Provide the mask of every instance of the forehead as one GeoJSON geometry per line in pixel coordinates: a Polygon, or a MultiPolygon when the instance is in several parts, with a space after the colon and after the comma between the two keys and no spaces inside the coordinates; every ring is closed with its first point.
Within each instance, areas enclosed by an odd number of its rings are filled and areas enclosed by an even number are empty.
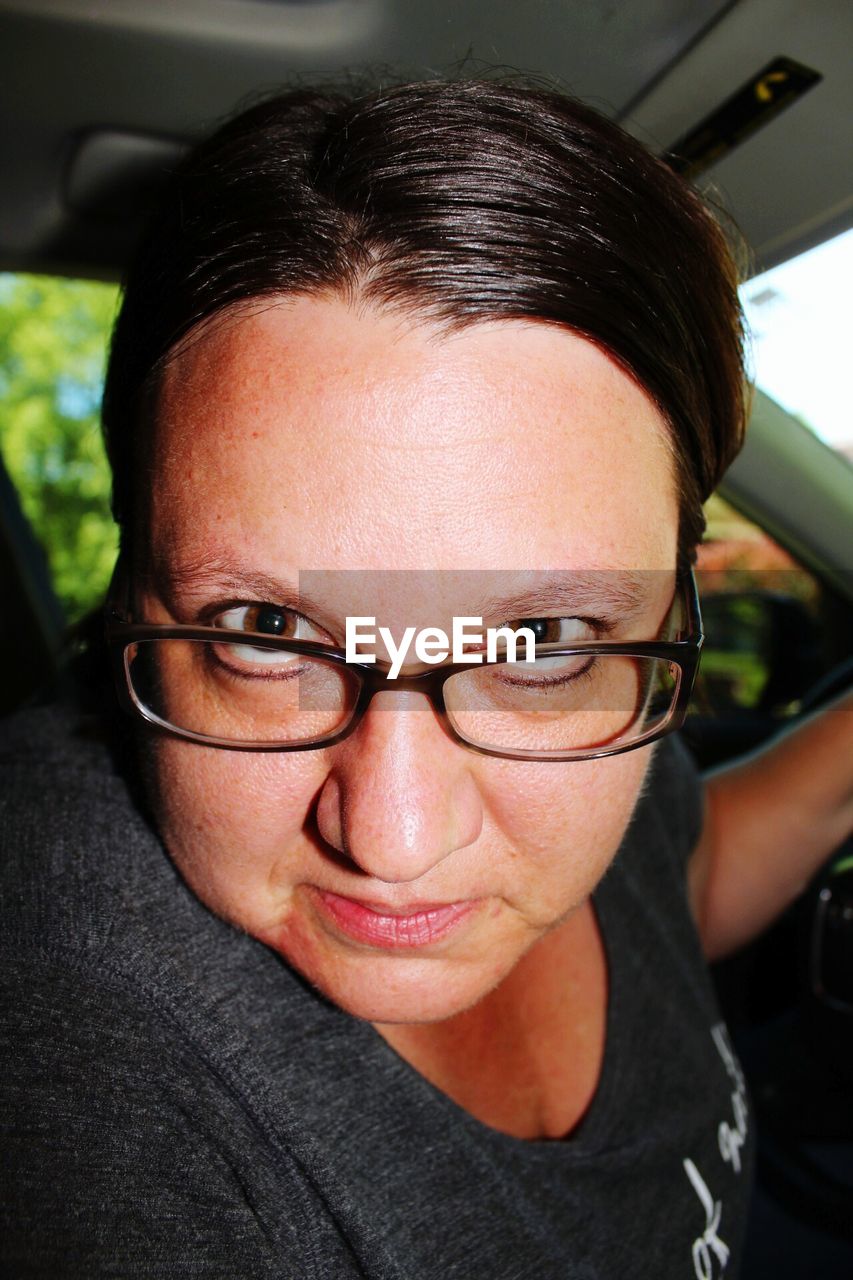
{"type": "Polygon", "coordinates": [[[177,557],[185,562],[238,552],[261,568],[292,572],[321,568],[669,568],[674,564],[677,528],[676,490],[665,425],[647,394],[601,350],[570,331],[535,321],[480,322],[454,334],[392,313],[351,306],[339,298],[299,298],[260,303],[220,316],[173,358],[163,375],[158,397],[149,539],[158,559],[177,557]]]}

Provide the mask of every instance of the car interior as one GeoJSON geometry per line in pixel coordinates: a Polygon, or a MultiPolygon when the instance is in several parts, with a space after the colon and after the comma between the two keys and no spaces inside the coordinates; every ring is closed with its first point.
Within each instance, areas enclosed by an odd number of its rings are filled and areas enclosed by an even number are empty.
{"type": "MultiPolygon", "coordinates": [[[[853,5],[836,0],[451,0],[0,0],[0,280],[16,274],[118,282],[157,189],[189,145],[238,108],[278,88],[320,83],[372,87],[400,80],[487,75],[517,76],[576,95],[616,120],[700,188],[737,227],[750,252],[745,275],[752,281],[853,228],[853,5]]],[[[755,943],[715,968],[718,992],[748,1077],[759,1139],[758,1177],[743,1273],[746,1277],[853,1276],[853,840],[847,841],[780,921],[755,943]]],[[[785,556],[781,577],[753,565],[712,584],[723,561],[699,557],[708,668],[684,737],[703,768],[740,756],[850,686],[853,670],[853,422],[844,448],[832,447],[758,383],[745,447],[724,481],[718,498],[785,556]],[[733,692],[732,670],[758,654],[761,674],[748,698],[733,692]],[[785,588],[800,574],[808,591],[785,588]]],[[[0,342],[0,711],[11,710],[58,675],[68,619],[51,580],[48,557],[25,513],[18,485],[4,462],[3,349],[0,342]]],[[[849,299],[853,279],[837,282],[849,299]]]]}

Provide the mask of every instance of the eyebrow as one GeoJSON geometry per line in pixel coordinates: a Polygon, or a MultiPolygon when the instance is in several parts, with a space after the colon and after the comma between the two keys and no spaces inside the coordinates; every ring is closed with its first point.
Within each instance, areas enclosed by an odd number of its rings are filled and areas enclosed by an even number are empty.
{"type": "MultiPolygon", "coordinates": [[[[481,596],[478,614],[485,621],[507,622],[565,611],[563,616],[583,616],[628,623],[646,612],[655,594],[651,583],[661,572],[671,575],[670,570],[572,570],[530,571],[522,576],[535,579],[530,585],[510,593],[492,592],[481,596]]],[[[299,583],[278,578],[226,556],[209,554],[181,562],[167,562],[165,557],[156,562],[150,574],[155,584],[165,589],[166,598],[173,601],[183,593],[195,595],[214,590],[220,594],[248,600],[273,602],[331,626],[335,622],[320,598],[305,590],[299,583]]],[[[308,571],[320,580],[338,573],[354,574],[435,573],[469,574],[482,588],[484,579],[519,576],[517,571],[333,570],[308,571]]]]}
{"type": "Polygon", "coordinates": [[[305,607],[320,608],[319,601],[311,601],[296,583],[285,581],[224,556],[208,554],[191,559],[174,561],[165,556],[156,557],[148,578],[168,602],[177,603],[182,595],[198,596],[214,592],[219,595],[257,601],[269,601],[296,611],[304,611],[305,607]]]}
{"type": "Polygon", "coordinates": [[[649,607],[654,594],[650,587],[653,577],[664,571],[658,570],[566,570],[536,572],[534,584],[508,596],[493,596],[483,601],[482,615],[502,615],[505,620],[537,617],[538,611],[551,612],[566,610],[577,616],[597,617],[625,622],[638,617],[649,607]]]}

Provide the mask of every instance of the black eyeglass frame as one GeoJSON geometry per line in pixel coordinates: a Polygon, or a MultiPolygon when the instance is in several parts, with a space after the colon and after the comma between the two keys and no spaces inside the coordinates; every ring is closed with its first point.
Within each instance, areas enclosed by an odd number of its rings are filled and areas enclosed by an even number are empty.
{"type": "MultiPolygon", "coordinates": [[[[677,666],[679,671],[675,697],[664,721],[631,743],[569,751],[536,751],[492,748],[470,740],[456,728],[445,707],[443,688],[447,680],[461,672],[471,673],[474,664],[446,661],[412,674],[390,678],[390,662],[347,662],[344,649],[313,641],[301,641],[254,632],[232,632],[220,627],[185,624],[150,624],[133,622],[113,601],[117,586],[123,577],[119,563],[114,574],[105,612],[105,636],[111,658],[118,701],[124,711],[175,737],[209,747],[240,751],[271,752],[312,750],[335,745],[355,731],[376,692],[391,690],[425,693],[444,729],[454,741],[482,755],[508,759],[564,762],[599,758],[620,754],[648,744],[682,727],[697,673],[704,639],[696,581],[692,569],[678,575],[675,595],[666,619],[670,618],[679,598],[684,608],[684,625],[676,640],[621,642],[580,641],[571,646],[549,641],[535,645],[535,657],[600,656],[610,654],[661,659],[677,666]],[[164,721],[141,702],[134,693],[126,656],[129,646],[139,642],[170,639],[239,644],[309,656],[337,668],[344,667],[359,680],[359,689],[347,721],[331,733],[295,743],[276,741],[245,742],[202,735],[164,721]]],[[[499,665],[511,659],[504,653],[485,666],[499,665]]]]}

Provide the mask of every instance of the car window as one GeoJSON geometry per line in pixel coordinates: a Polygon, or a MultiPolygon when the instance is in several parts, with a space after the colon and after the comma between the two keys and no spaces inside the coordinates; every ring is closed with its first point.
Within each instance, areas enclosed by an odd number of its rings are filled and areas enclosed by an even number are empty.
{"type": "Polygon", "coordinates": [[[822,673],[822,589],[817,579],[760,528],[715,494],[706,504],[707,531],[697,557],[697,575],[706,638],[695,701],[700,712],[764,711],[779,718],[797,713],[802,696],[822,673]]]}
{"type": "Polygon", "coordinates": [[[740,291],[751,336],[751,352],[756,385],[833,448],[853,461],[853,414],[849,392],[849,300],[853,284],[853,230],[847,231],[749,280],[740,291]]]}
{"type": "Polygon", "coordinates": [[[98,422],[107,342],[117,303],[118,287],[96,282],[18,274],[1,274],[0,279],[0,412],[2,457],[19,496],[21,506],[47,556],[55,589],[69,623],[78,619],[101,601],[115,558],[118,538],[109,507],[110,479],[98,422]]]}
{"type": "Polygon", "coordinates": [[[758,746],[808,707],[820,683],[849,653],[851,614],[849,604],[759,527],[715,493],[706,505],[707,533],[697,553],[696,570],[705,637],[700,666],[684,732],[701,766],[717,765],[758,746]]]}

